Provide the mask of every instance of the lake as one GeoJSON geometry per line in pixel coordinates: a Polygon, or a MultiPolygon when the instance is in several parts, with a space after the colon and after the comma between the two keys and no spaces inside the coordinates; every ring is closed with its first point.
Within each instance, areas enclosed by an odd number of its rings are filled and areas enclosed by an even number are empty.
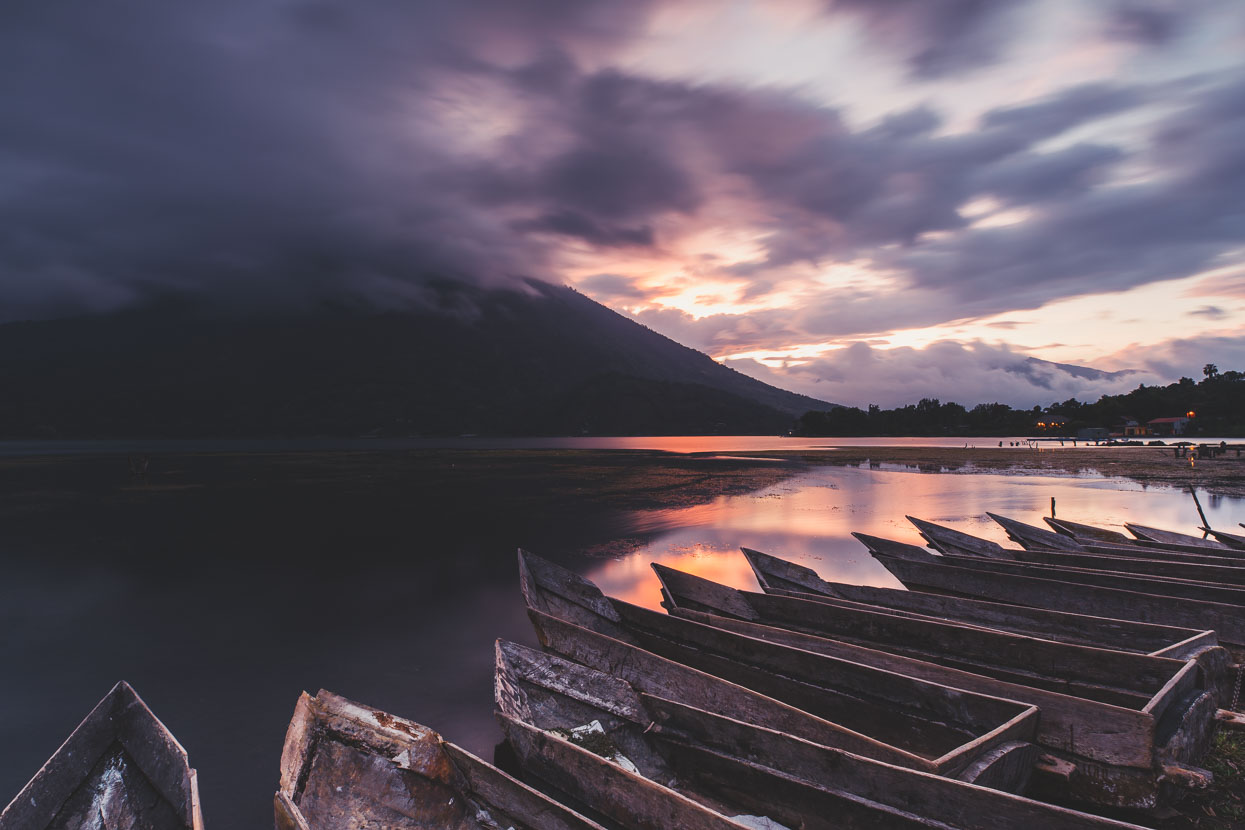
{"type": "MultiPolygon", "coordinates": [[[[263,439],[123,439],[79,440],[0,440],[0,458],[59,455],[180,453],[191,452],[290,452],[436,450],[529,450],[552,449],[611,450],[655,450],[678,453],[778,451],[873,446],[916,447],[995,447],[1029,449],[1028,437],[848,437],[724,436],[703,436],[454,437],[448,438],[327,438],[263,439]]],[[[1224,439],[1230,444],[1240,440],[1215,437],[1195,437],[1194,442],[1217,444],[1224,439]]],[[[1043,439],[1041,443],[1073,447],[1073,439],[1043,439]]],[[[1076,446],[1087,447],[1093,444],[1077,441],[1076,446]]]]}
{"type": "MultiPolygon", "coordinates": [[[[658,561],[746,589],[757,587],[738,547],[747,546],[802,562],[832,580],[878,585],[898,585],[849,534],[853,530],[919,543],[920,537],[903,516],[912,514],[1005,542],[986,509],[1038,524],[1055,496],[1059,516],[1117,528],[1128,519],[1192,533],[1198,519],[1187,492],[1095,476],[1069,477],[944,474],[885,467],[820,467],[804,470],[756,491],[679,508],[628,512],[607,521],[573,516],[557,500],[516,512],[505,489],[487,490],[459,511],[431,505],[422,495],[368,490],[366,467],[353,482],[310,500],[285,489],[259,487],[232,501],[214,496],[212,488],[137,493],[123,488],[119,499],[142,499],[122,525],[54,485],[77,468],[70,459],[47,468],[36,493],[8,513],[10,525],[24,532],[0,537],[5,569],[0,585],[1,663],[6,669],[0,692],[0,802],[13,796],[114,682],[126,678],[186,747],[199,776],[208,827],[267,827],[285,728],[300,690],[327,689],[429,725],[488,759],[500,734],[492,715],[492,642],[499,637],[535,645],[518,593],[514,550],[519,544],[550,556],[595,580],[607,593],[654,608],[660,600],[650,562],[658,561]]],[[[1245,519],[1245,500],[1200,494],[1212,526],[1228,528],[1245,519]]],[[[703,438],[700,451],[766,449],[758,444],[724,446],[703,438]]]]}

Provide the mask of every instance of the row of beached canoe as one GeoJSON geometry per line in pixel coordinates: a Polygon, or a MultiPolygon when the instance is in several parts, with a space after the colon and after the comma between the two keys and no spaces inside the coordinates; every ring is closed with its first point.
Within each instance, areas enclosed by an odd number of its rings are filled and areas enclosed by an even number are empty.
{"type": "MultiPolygon", "coordinates": [[[[667,614],[605,596],[593,583],[554,563],[520,551],[520,586],[543,651],[498,640],[495,688],[498,718],[523,771],[522,782],[411,721],[324,692],[300,697],[286,737],[274,810],[278,829],[415,828],[856,828],[1097,828],[1134,826],[1014,794],[1022,792],[1100,806],[1142,808],[1157,806],[1176,788],[1205,785],[1210,775],[1198,767],[1219,724],[1239,724],[1235,708],[1245,640],[1232,551],[1168,540],[1129,540],[1068,523],[1049,531],[995,516],[1021,548],[1013,549],[914,518],[913,522],[938,552],[857,533],[872,554],[908,587],[909,591],[828,582],[805,567],[755,551],[743,551],[763,592],[743,591],[655,564],[667,614]]],[[[124,682],[102,701],[0,817],[0,829],[203,828],[195,775],[181,746],[124,682]]]]}

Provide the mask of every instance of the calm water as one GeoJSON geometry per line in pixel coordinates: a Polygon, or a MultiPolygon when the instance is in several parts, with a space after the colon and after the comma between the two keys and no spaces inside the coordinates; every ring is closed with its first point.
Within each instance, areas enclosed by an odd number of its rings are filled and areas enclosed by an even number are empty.
{"type": "MultiPolygon", "coordinates": [[[[820,468],[761,491],[686,509],[640,513],[597,537],[638,536],[643,544],[633,555],[605,559],[570,553],[557,533],[559,506],[553,503],[532,525],[510,525],[498,505],[478,504],[478,519],[441,527],[414,504],[402,508],[385,534],[298,534],[292,526],[260,527],[227,515],[213,516],[212,538],[229,540],[205,552],[196,540],[210,529],[189,521],[138,534],[132,548],[98,557],[35,549],[7,550],[0,588],[0,663],[5,669],[0,698],[0,802],[14,795],[103,693],[120,677],[129,680],[186,747],[200,775],[206,821],[214,828],[271,827],[271,794],[286,724],[300,690],[328,689],[431,725],[478,754],[489,758],[499,734],[492,717],[492,648],[497,636],[534,644],[518,595],[513,552],[516,543],[560,552],[557,558],[598,581],[608,593],[655,608],[660,597],[649,563],[656,560],[747,589],[756,585],[737,547],[744,545],[804,562],[830,579],[880,585],[896,584],[849,534],[852,529],[919,543],[904,514],[913,514],[1005,542],[1003,534],[983,514],[988,509],[1037,524],[1056,496],[1059,516],[1116,527],[1128,519],[1190,532],[1197,517],[1188,494],[1119,480],[922,473],[890,469],[820,468]]],[[[1200,495],[1212,525],[1226,528],[1245,520],[1245,501],[1200,495]]],[[[350,526],[354,508],[343,498],[341,525],[350,526]]],[[[89,541],[91,527],[77,529],[89,541]]]]}
{"type": "MultiPolygon", "coordinates": [[[[0,457],[101,454],[210,452],[284,452],[352,450],[366,451],[440,449],[616,449],[655,450],[682,453],[785,450],[870,446],[955,447],[996,447],[1028,450],[1025,437],[865,437],[797,438],[781,436],[659,436],[625,437],[596,436],[592,437],[497,437],[342,439],[250,439],[18,440],[0,441],[0,457]]],[[[1222,439],[1231,444],[1241,440],[1199,437],[1196,442],[1218,444],[1222,439]]],[[[1044,445],[1058,444],[1058,439],[1042,439],[1044,445]]],[[[1071,448],[1073,442],[1069,438],[1063,445],[1071,448]]],[[[1076,446],[1093,446],[1080,440],[1076,446]]]]}

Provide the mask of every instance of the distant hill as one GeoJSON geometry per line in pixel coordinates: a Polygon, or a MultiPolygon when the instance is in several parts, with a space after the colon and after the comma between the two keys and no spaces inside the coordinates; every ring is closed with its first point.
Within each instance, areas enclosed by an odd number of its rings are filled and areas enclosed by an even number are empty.
{"type": "Polygon", "coordinates": [[[0,437],[153,437],[358,435],[767,433],[785,431],[800,413],[833,405],[773,387],[741,374],[628,319],[570,289],[529,280],[520,290],[486,290],[449,284],[437,287],[427,309],[394,311],[328,306],[301,313],[226,313],[175,300],[116,313],[0,325],[0,437]]]}
{"type": "Polygon", "coordinates": [[[1052,370],[1060,371],[1075,377],[1089,380],[1104,381],[1113,380],[1141,374],[1139,371],[1130,369],[1115,371],[1108,371],[1071,364],[1059,363],[1028,357],[1007,370],[1037,380],[1050,374],[1052,370]]]}

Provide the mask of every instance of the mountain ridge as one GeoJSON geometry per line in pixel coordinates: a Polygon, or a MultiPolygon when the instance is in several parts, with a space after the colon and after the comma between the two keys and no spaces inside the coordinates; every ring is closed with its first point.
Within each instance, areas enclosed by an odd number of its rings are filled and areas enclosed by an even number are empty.
{"type": "Polygon", "coordinates": [[[307,311],[231,310],[173,298],[113,313],[0,325],[0,432],[7,437],[176,437],[333,435],[558,434],[664,434],[730,432],[784,432],[803,411],[835,406],[752,379],[623,316],[569,288],[528,280],[513,289],[487,289],[451,283],[434,286],[423,305],[383,311],[358,305],[328,304],[307,311]]]}

